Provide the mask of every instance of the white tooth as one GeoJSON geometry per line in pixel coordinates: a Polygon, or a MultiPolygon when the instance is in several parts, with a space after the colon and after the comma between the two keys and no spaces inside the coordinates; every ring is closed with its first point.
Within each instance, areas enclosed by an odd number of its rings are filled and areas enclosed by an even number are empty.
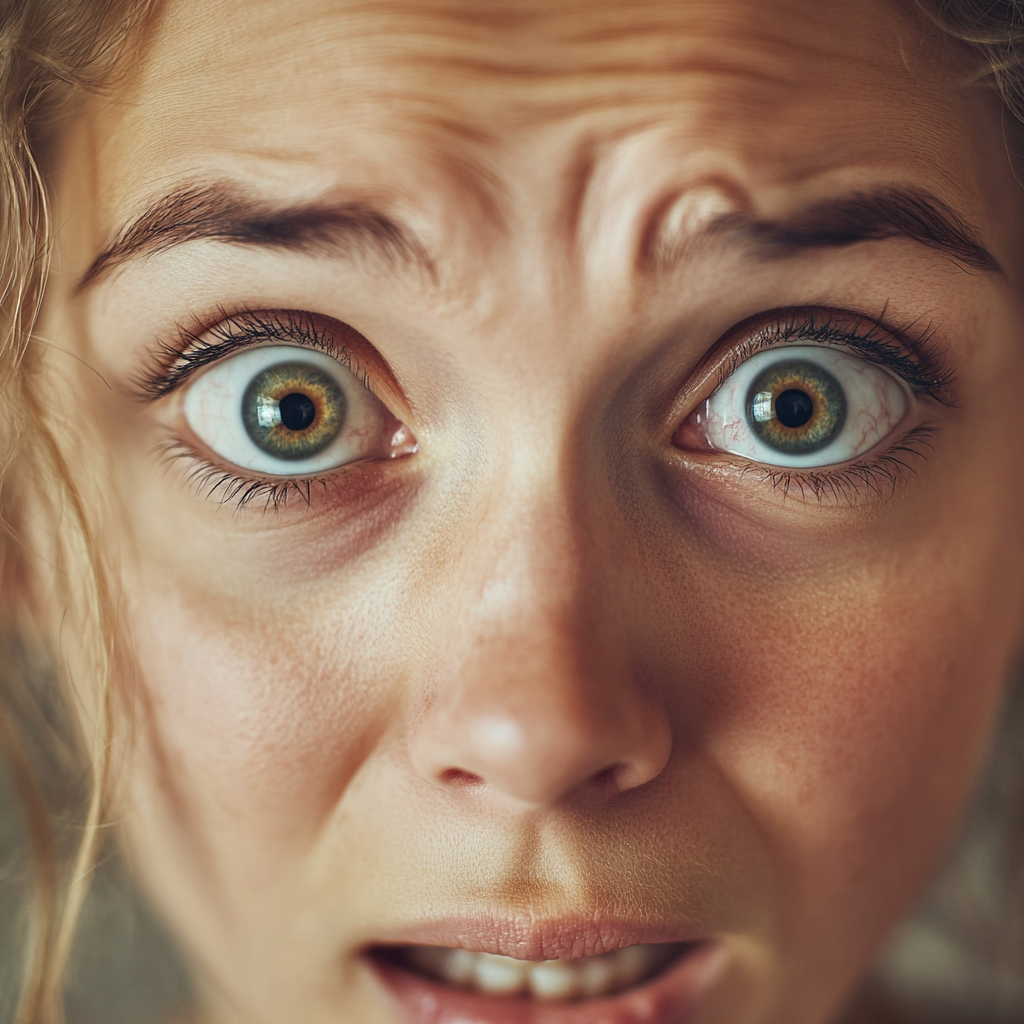
{"type": "Polygon", "coordinates": [[[605,994],[612,988],[616,980],[616,973],[611,959],[608,955],[585,959],[580,968],[580,993],[584,996],[593,997],[605,994]]]}
{"type": "Polygon", "coordinates": [[[536,998],[554,1000],[571,998],[579,992],[580,973],[576,966],[564,961],[554,960],[535,963],[530,966],[528,976],[530,990],[536,998]]]}
{"type": "Polygon", "coordinates": [[[492,994],[513,994],[522,990],[526,980],[527,964],[499,955],[479,953],[476,960],[474,978],[476,985],[480,990],[492,994]]]}
{"type": "Polygon", "coordinates": [[[447,955],[441,968],[441,972],[445,980],[453,984],[462,985],[469,985],[474,978],[478,955],[468,950],[460,948],[446,950],[447,955]]]}
{"type": "Polygon", "coordinates": [[[429,976],[463,987],[472,986],[485,993],[496,995],[512,995],[528,990],[538,1000],[564,1000],[580,997],[598,997],[630,987],[645,980],[675,955],[675,946],[645,944],[623,948],[613,953],[575,960],[525,961],[489,953],[474,953],[464,949],[432,946],[413,946],[408,949],[408,961],[411,966],[429,976]]]}
{"type": "Polygon", "coordinates": [[[617,979],[620,987],[627,987],[635,984],[651,972],[654,965],[654,955],[657,947],[642,945],[636,945],[621,949],[614,956],[617,979]]]}

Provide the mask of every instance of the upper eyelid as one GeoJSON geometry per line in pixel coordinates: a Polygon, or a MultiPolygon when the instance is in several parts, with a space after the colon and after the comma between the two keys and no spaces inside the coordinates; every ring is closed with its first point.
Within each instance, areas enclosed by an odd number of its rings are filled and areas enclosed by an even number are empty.
{"type": "Polygon", "coordinates": [[[134,382],[134,389],[140,399],[147,402],[157,401],[177,391],[196,374],[233,353],[266,342],[312,348],[332,356],[355,377],[360,384],[379,399],[369,374],[348,346],[331,338],[330,332],[319,326],[317,317],[309,313],[294,311],[255,311],[244,309],[229,313],[220,309],[218,319],[209,326],[191,328],[179,323],[175,327],[175,342],[162,342],[158,358],[134,382]],[[235,330],[248,323],[250,330],[235,330]]]}
{"type": "MultiPolygon", "coordinates": [[[[822,307],[805,307],[773,310],[748,319],[760,325],[730,347],[714,373],[716,391],[743,362],[760,351],[791,341],[830,343],[853,349],[899,376],[916,394],[929,396],[944,405],[956,406],[948,389],[955,376],[937,351],[928,351],[933,329],[916,330],[916,322],[902,328],[885,323],[883,314],[876,318],[860,312],[822,307]],[[868,326],[868,331],[859,333],[852,329],[853,322],[868,326]],[[847,321],[848,328],[838,327],[837,320],[847,321]]],[[[158,401],[181,388],[192,376],[231,353],[267,341],[295,344],[326,352],[338,361],[373,395],[383,402],[365,368],[347,345],[335,342],[312,313],[291,310],[257,311],[241,308],[231,313],[219,308],[217,320],[208,327],[176,325],[177,343],[164,342],[160,349],[162,357],[133,382],[137,397],[146,402],[158,401]],[[204,356],[181,365],[197,348],[204,356]],[[233,330],[248,323],[249,332],[233,330]]],[[[730,329],[722,339],[724,343],[743,330],[743,322],[730,329]]]]}
{"type": "MultiPolygon", "coordinates": [[[[777,310],[750,318],[761,326],[749,331],[738,344],[732,345],[717,368],[715,389],[721,386],[742,363],[759,352],[791,342],[831,344],[850,349],[900,377],[916,395],[924,395],[952,408],[956,404],[949,390],[956,376],[933,344],[934,329],[929,325],[922,330],[916,327],[916,322],[902,328],[886,323],[883,315],[872,317],[859,312],[818,307],[777,310]],[[860,332],[854,329],[855,323],[868,329],[860,332]]],[[[743,330],[742,324],[727,331],[726,340],[743,330]]]]}

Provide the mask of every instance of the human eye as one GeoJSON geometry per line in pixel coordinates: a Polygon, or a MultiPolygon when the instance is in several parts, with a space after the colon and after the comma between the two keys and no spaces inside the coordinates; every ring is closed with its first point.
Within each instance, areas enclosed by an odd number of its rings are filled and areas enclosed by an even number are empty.
{"type": "Polygon", "coordinates": [[[240,469],[273,476],[307,475],[328,472],[361,459],[387,456],[391,449],[386,408],[333,356],[295,346],[272,344],[237,353],[210,367],[186,388],[183,401],[184,418],[198,439],[222,460],[240,469]]]}
{"type": "Polygon", "coordinates": [[[196,461],[196,474],[225,498],[242,497],[244,504],[261,493],[275,505],[294,488],[310,496],[309,480],[322,478],[354,463],[392,459],[415,452],[416,444],[411,432],[370,388],[369,377],[346,342],[345,335],[355,333],[338,324],[335,330],[305,313],[245,314],[225,319],[209,332],[187,335],[185,345],[174,354],[171,366],[152,375],[143,388],[152,399],[174,395],[182,436],[174,438],[173,451],[196,461]]]}
{"type": "Polygon", "coordinates": [[[882,474],[895,484],[896,475],[908,468],[908,455],[921,456],[934,429],[920,418],[922,403],[930,399],[948,405],[950,375],[928,348],[926,337],[910,338],[859,316],[815,310],[768,317],[752,327],[740,326],[737,345],[726,353],[713,392],[692,411],[672,439],[679,449],[740,457],[749,466],[763,467],[765,477],[774,482],[822,494],[851,496],[851,486],[866,485],[878,494],[877,480],[882,474]]]}
{"type": "Polygon", "coordinates": [[[706,402],[705,421],[706,438],[711,447],[764,464],[791,468],[816,468],[847,462],[865,454],[886,438],[906,416],[909,402],[906,386],[889,371],[835,347],[796,344],[779,350],[764,351],[750,358],[733,372],[706,402]]]}

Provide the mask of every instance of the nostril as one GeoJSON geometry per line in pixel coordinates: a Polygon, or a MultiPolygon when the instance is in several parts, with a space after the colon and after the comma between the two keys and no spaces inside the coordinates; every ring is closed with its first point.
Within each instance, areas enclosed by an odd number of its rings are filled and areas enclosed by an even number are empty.
{"type": "Polygon", "coordinates": [[[440,781],[445,784],[461,788],[465,788],[482,785],[484,781],[482,777],[476,774],[455,768],[450,768],[440,774],[440,781]]]}
{"type": "Polygon", "coordinates": [[[458,684],[442,691],[409,733],[409,753],[418,776],[454,796],[506,799],[533,809],[553,806],[574,792],[579,799],[612,800],[660,775],[671,754],[671,731],[664,713],[637,690],[627,675],[613,686],[600,676],[567,673],[562,663],[516,677],[514,686],[482,669],[464,670],[458,684]]]}
{"type": "MultiPolygon", "coordinates": [[[[622,775],[628,771],[628,766],[619,763],[609,766],[595,773],[590,780],[590,784],[599,791],[611,794],[630,787],[622,785],[622,775]]],[[[443,785],[459,789],[472,789],[486,786],[486,779],[479,774],[454,767],[441,771],[437,778],[443,785]]]]}

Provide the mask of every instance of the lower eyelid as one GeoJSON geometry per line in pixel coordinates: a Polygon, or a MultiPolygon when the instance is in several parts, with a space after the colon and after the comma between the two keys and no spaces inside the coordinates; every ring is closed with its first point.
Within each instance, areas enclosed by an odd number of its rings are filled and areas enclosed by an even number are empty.
{"type": "Polygon", "coordinates": [[[852,506],[892,499],[900,487],[915,475],[934,446],[940,428],[934,421],[922,419],[886,439],[873,450],[860,458],[839,464],[802,470],[761,464],[717,450],[672,449],[681,464],[672,459],[667,470],[674,479],[696,474],[702,488],[724,488],[722,500],[728,503],[727,492],[738,487],[746,496],[758,490],[787,502],[796,501],[827,505],[852,506]]]}
{"type": "Polygon", "coordinates": [[[914,428],[894,443],[885,445],[875,454],[847,464],[799,473],[788,470],[779,471],[772,467],[755,467],[760,470],[775,470],[764,474],[774,489],[790,492],[795,489],[821,503],[859,504],[865,498],[873,500],[891,499],[900,485],[917,472],[918,466],[931,449],[935,430],[927,423],[914,428]]]}
{"type": "Polygon", "coordinates": [[[274,511],[296,502],[305,508],[312,508],[324,501],[329,501],[332,487],[346,487],[354,478],[373,476],[366,469],[378,465],[367,460],[347,464],[329,472],[301,477],[278,477],[247,474],[227,465],[218,464],[172,433],[164,439],[158,449],[159,456],[171,463],[181,463],[184,470],[184,483],[201,499],[210,501],[215,505],[234,505],[239,511],[250,507],[258,511],[274,511]]]}

